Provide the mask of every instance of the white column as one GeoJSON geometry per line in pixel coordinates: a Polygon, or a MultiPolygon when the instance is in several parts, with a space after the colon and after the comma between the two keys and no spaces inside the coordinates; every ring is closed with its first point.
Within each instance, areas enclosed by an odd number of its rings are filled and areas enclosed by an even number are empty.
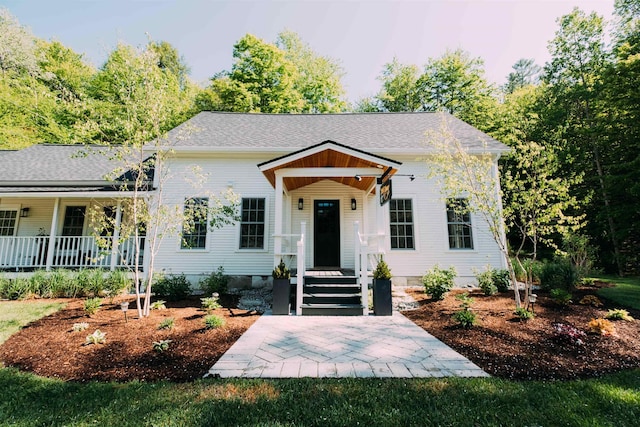
{"type": "Polygon", "coordinates": [[[112,242],[111,258],[110,267],[110,271],[114,271],[116,267],[119,250],[118,245],[120,234],[120,230],[122,215],[122,211],[121,200],[118,200],[117,202],[115,222],[113,231],[112,242]]]}
{"type": "Polygon", "coordinates": [[[60,198],[55,198],[52,218],[48,243],[48,248],[46,262],[46,270],[50,272],[53,261],[55,250],[55,243],[57,231],[57,227],[59,211],[60,198]]]}
{"type": "Polygon", "coordinates": [[[280,260],[279,258],[282,251],[282,235],[283,231],[282,228],[283,220],[282,216],[283,212],[283,179],[277,170],[275,173],[275,198],[274,241],[274,267],[277,266],[280,260]]]}
{"type": "Polygon", "coordinates": [[[376,232],[377,236],[376,243],[376,247],[372,249],[381,254],[384,250],[384,237],[385,231],[384,210],[384,206],[380,206],[380,194],[381,184],[376,180],[376,215],[377,223],[376,232]]]}
{"type": "Polygon", "coordinates": [[[302,315],[303,285],[306,263],[305,265],[306,250],[305,252],[306,236],[306,222],[302,221],[300,226],[301,232],[301,236],[297,244],[297,270],[296,293],[296,315],[302,315]]]}

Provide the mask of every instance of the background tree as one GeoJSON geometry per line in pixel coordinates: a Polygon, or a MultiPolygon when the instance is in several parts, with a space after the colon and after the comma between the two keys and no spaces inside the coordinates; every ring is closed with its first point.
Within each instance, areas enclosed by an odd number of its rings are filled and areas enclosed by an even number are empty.
{"type": "Polygon", "coordinates": [[[378,79],[382,82],[382,87],[377,98],[382,107],[383,111],[402,112],[422,111],[423,104],[421,88],[418,83],[421,77],[418,67],[414,65],[403,65],[395,57],[392,62],[385,64],[381,75],[378,79]]]}
{"type": "Polygon", "coordinates": [[[524,58],[517,61],[513,66],[513,71],[507,77],[507,82],[503,88],[506,94],[512,93],[517,89],[530,85],[534,85],[538,84],[542,68],[536,64],[533,59],[524,59],[524,58]]]}
{"type": "Polygon", "coordinates": [[[344,75],[344,71],[338,62],[331,58],[317,54],[309,45],[303,42],[297,33],[290,31],[284,31],[278,35],[275,45],[283,51],[287,60],[291,62],[297,72],[294,81],[294,87],[302,96],[304,103],[301,111],[308,113],[337,113],[345,110],[347,105],[344,99],[345,93],[341,80],[344,75]]]}

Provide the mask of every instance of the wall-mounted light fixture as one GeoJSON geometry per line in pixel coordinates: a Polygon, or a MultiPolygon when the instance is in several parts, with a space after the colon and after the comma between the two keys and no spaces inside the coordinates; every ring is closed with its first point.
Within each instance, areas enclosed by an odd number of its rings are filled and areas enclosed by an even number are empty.
{"type": "Polygon", "coordinates": [[[25,218],[29,216],[30,209],[29,207],[25,207],[20,210],[20,217],[21,217],[25,218]]]}
{"type": "Polygon", "coordinates": [[[298,210],[303,210],[304,205],[303,198],[299,198],[298,201],[298,210]]]}
{"type": "Polygon", "coordinates": [[[351,210],[356,210],[357,208],[357,203],[355,198],[352,198],[351,201],[351,210]]]}
{"type": "Polygon", "coordinates": [[[356,174],[354,178],[358,181],[362,181],[362,176],[358,175],[357,176],[356,174]]]}

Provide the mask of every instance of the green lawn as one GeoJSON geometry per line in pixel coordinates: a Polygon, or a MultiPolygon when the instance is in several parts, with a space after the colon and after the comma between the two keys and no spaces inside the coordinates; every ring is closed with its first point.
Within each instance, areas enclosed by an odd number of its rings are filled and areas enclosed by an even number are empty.
{"type": "Polygon", "coordinates": [[[616,284],[616,286],[611,288],[602,288],[597,292],[604,297],[613,301],[623,306],[640,310],[640,278],[635,277],[629,278],[623,278],[611,276],[605,276],[596,278],[599,280],[611,282],[616,284]]]}
{"type": "MultiPolygon", "coordinates": [[[[359,424],[369,426],[495,426],[502,425],[555,426],[635,426],[640,418],[640,370],[624,372],[591,380],[564,382],[517,382],[492,378],[484,379],[310,379],[274,380],[210,379],[181,384],[169,383],[75,383],[43,378],[11,368],[0,368],[0,425],[23,426],[62,425],[68,426],[110,425],[127,426],[211,426],[215,425],[272,426],[338,426],[359,424]]],[[[42,302],[0,303],[0,314],[6,319],[15,319],[18,326],[59,307],[42,302]],[[9,309],[13,310],[15,318],[8,316],[9,309]]]]}
{"type": "Polygon", "coordinates": [[[53,302],[49,300],[42,300],[38,301],[0,301],[0,344],[4,342],[11,335],[30,322],[52,313],[62,308],[64,303],[53,302]]]}
{"type": "Polygon", "coordinates": [[[518,382],[496,379],[383,379],[205,380],[184,384],[134,382],[123,384],[90,383],[86,384],[70,383],[38,377],[11,369],[1,369],[0,377],[0,425],[31,426],[41,425],[196,426],[232,425],[307,426],[359,425],[372,426],[451,425],[462,426],[522,425],[535,426],[636,426],[640,417],[640,370],[617,374],[594,380],[563,382],[518,382]]]}

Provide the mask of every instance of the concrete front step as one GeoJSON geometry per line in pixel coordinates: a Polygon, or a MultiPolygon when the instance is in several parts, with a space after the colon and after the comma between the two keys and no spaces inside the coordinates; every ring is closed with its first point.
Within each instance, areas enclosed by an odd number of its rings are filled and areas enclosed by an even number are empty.
{"type": "Polygon", "coordinates": [[[329,316],[357,316],[363,314],[363,306],[360,304],[320,304],[316,303],[312,304],[306,303],[302,303],[302,315],[329,316]]]}
{"type": "Polygon", "coordinates": [[[355,276],[304,276],[304,285],[315,284],[357,284],[359,279],[355,276]]]}
{"type": "Polygon", "coordinates": [[[303,302],[310,304],[361,304],[361,293],[303,293],[303,302]]]}

